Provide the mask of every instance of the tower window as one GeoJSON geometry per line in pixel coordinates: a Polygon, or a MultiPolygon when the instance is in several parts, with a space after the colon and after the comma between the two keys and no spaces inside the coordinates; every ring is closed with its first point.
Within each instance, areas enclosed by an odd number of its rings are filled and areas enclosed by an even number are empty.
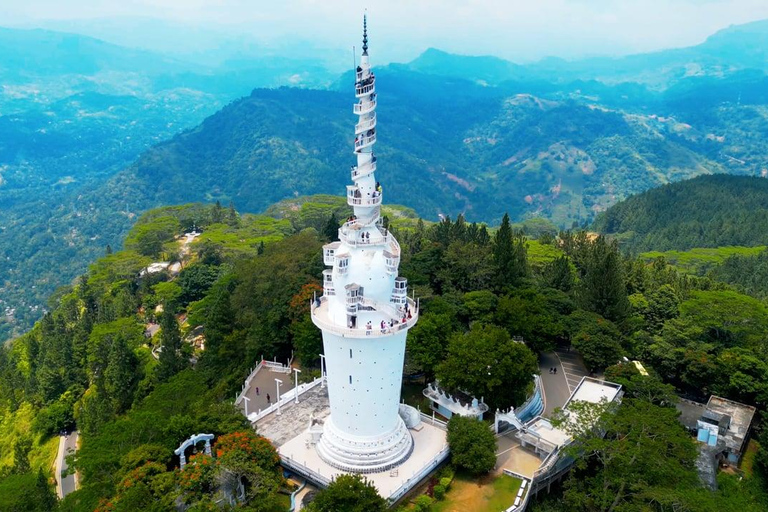
{"type": "Polygon", "coordinates": [[[349,375],[349,383],[352,384],[352,377],[353,376],[349,375]]]}
{"type": "Polygon", "coordinates": [[[349,354],[351,360],[352,357],[352,349],[349,349],[349,354]]]}

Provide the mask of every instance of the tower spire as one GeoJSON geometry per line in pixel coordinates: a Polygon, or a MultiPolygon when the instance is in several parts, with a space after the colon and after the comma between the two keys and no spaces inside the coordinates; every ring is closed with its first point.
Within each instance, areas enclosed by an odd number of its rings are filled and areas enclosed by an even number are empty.
{"type": "Polygon", "coordinates": [[[367,46],[368,41],[367,36],[367,14],[368,13],[364,14],[363,31],[363,55],[367,55],[368,45],[367,46]]]}

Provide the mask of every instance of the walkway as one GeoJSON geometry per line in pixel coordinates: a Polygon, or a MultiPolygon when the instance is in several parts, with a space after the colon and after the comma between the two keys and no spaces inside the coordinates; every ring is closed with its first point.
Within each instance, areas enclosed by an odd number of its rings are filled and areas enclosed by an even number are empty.
{"type": "Polygon", "coordinates": [[[574,391],[583,377],[589,375],[585,365],[582,360],[581,356],[576,351],[562,351],[562,350],[555,353],[560,361],[562,369],[567,381],[569,390],[570,390],[569,394],[574,391]]]}
{"type": "Polygon", "coordinates": [[[563,406],[569,398],[571,391],[560,361],[555,353],[543,353],[540,357],[540,375],[544,394],[545,408],[541,416],[550,417],[556,408],[563,406]],[[553,374],[549,373],[551,368],[557,368],[557,374],[553,374]]]}
{"type": "Polygon", "coordinates": [[[250,400],[240,401],[240,408],[245,409],[247,401],[247,412],[250,414],[265,409],[275,402],[277,398],[277,387],[276,378],[281,380],[280,389],[281,396],[294,389],[294,377],[293,372],[289,373],[285,373],[273,371],[269,367],[263,366],[251,381],[249,387],[246,391],[244,396],[250,400]],[[269,403],[267,400],[267,395],[269,395],[269,403]]]}

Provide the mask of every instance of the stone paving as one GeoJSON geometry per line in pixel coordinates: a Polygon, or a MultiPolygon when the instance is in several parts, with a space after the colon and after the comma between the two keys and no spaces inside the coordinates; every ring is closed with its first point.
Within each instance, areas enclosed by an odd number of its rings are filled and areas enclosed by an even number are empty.
{"type": "Polygon", "coordinates": [[[316,419],[323,420],[330,414],[330,407],[327,388],[318,385],[300,395],[298,405],[293,401],[281,407],[281,414],[277,415],[274,411],[255,423],[256,429],[259,434],[269,439],[275,447],[279,448],[288,441],[296,437],[309,428],[310,414],[316,419]]]}

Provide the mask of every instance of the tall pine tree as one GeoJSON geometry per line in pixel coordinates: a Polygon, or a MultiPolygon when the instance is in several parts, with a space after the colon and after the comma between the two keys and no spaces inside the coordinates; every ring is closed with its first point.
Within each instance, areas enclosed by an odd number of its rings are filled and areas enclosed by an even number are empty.
{"type": "Polygon", "coordinates": [[[104,387],[107,394],[111,399],[114,407],[114,412],[118,414],[127,410],[132,402],[135,389],[138,382],[138,359],[125,340],[123,335],[116,335],[109,346],[108,362],[104,374],[104,387]]]}
{"type": "Polygon", "coordinates": [[[160,336],[162,349],[159,358],[159,363],[156,369],[157,378],[161,382],[165,382],[188,366],[188,360],[182,352],[182,341],[178,323],[171,309],[167,309],[162,314],[160,321],[161,331],[160,336]]]}
{"type": "Polygon", "coordinates": [[[520,233],[514,233],[511,227],[509,216],[505,213],[501,225],[494,238],[493,251],[493,256],[497,274],[497,286],[500,290],[518,285],[524,277],[528,275],[527,259],[524,236],[520,233]]]}
{"type": "Polygon", "coordinates": [[[323,229],[323,233],[328,241],[335,241],[338,237],[338,232],[340,225],[337,217],[334,211],[330,216],[323,229]]]}
{"type": "Polygon", "coordinates": [[[630,305],[628,300],[623,266],[617,244],[613,242],[609,242],[601,235],[588,245],[583,262],[582,278],[580,282],[579,296],[583,308],[596,313],[614,322],[619,322],[625,319],[629,312],[630,305]]]}

